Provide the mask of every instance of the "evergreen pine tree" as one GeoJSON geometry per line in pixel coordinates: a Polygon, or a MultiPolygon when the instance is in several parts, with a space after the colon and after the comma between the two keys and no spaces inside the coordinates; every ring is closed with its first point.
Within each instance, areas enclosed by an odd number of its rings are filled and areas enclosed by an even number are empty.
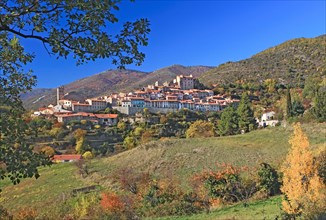
{"type": "Polygon", "coordinates": [[[225,109],[224,109],[221,115],[221,119],[218,125],[218,132],[221,136],[237,134],[238,132],[238,116],[233,106],[229,106],[225,109]]]}
{"type": "Polygon", "coordinates": [[[256,121],[254,117],[254,113],[251,107],[251,103],[248,95],[244,92],[242,95],[241,100],[239,106],[237,110],[237,113],[239,117],[239,129],[243,130],[246,132],[247,132],[251,130],[255,127],[256,127],[256,121]]]}
{"type": "Polygon", "coordinates": [[[286,118],[290,118],[292,115],[293,110],[292,109],[292,102],[291,98],[290,89],[288,85],[287,90],[286,105],[287,105],[286,108],[286,118]]]}
{"type": "Polygon", "coordinates": [[[303,114],[305,110],[303,105],[302,102],[301,102],[297,100],[295,100],[294,102],[293,100],[292,107],[292,116],[298,116],[303,115],[303,114]]]}
{"type": "Polygon", "coordinates": [[[326,90],[322,88],[320,88],[319,91],[317,91],[314,101],[313,113],[317,120],[321,122],[326,122],[326,90]]]}

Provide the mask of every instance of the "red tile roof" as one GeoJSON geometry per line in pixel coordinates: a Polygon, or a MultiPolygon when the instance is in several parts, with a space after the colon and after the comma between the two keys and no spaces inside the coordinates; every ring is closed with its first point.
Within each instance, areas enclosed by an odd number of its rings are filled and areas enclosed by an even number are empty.
{"type": "Polygon", "coordinates": [[[96,116],[92,113],[83,112],[79,112],[74,115],[79,116],[77,115],[81,116],[89,117],[93,117],[96,116]]]}
{"type": "Polygon", "coordinates": [[[99,118],[105,119],[108,118],[117,118],[118,116],[118,114],[95,114],[96,117],[99,118]]]}
{"type": "Polygon", "coordinates": [[[62,155],[54,155],[52,160],[56,161],[57,160],[78,160],[82,159],[82,155],[76,154],[64,154],[62,155]]]}

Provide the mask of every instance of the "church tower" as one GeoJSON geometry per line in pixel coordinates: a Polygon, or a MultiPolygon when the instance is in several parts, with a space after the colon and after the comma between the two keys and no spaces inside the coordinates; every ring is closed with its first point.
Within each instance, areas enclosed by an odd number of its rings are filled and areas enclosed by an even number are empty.
{"type": "Polygon", "coordinates": [[[61,86],[57,88],[57,105],[59,105],[59,100],[62,100],[64,96],[64,86],[61,86]]]}

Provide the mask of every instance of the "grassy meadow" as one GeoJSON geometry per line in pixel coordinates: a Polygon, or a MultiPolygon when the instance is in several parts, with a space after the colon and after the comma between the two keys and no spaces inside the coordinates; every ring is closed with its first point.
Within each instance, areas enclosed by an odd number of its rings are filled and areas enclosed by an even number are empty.
{"type": "Polygon", "coordinates": [[[241,220],[264,219],[269,219],[273,220],[277,217],[281,216],[281,196],[276,196],[265,200],[253,202],[249,203],[245,208],[243,204],[239,204],[231,206],[220,208],[207,213],[196,214],[191,216],[176,216],[157,218],[157,220],[205,220],[228,219],[241,220]]]}
{"type": "MultiPolygon", "coordinates": [[[[0,187],[2,191],[0,195],[0,204],[12,212],[25,207],[33,207],[40,213],[46,214],[49,210],[60,212],[60,204],[75,201],[71,194],[72,189],[93,185],[99,185],[103,188],[112,188],[112,174],[123,168],[127,167],[139,172],[147,172],[155,176],[172,178],[186,187],[191,177],[204,169],[212,168],[218,163],[228,163],[239,166],[257,167],[262,162],[266,162],[278,167],[284,159],[289,148],[288,141],[293,129],[289,126],[285,128],[280,127],[258,130],[242,135],[224,137],[189,139],[167,139],[149,143],[131,150],[120,153],[110,157],[92,159],[89,165],[90,174],[86,178],[82,178],[78,173],[78,168],[73,163],[59,164],[39,169],[41,177],[37,179],[26,179],[17,185],[13,185],[7,180],[0,180],[0,187]]],[[[268,200],[251,203],[246,209],[242,204],[213,211],[209,216],[202,214],[191,217],[171,217],[162,219],[240,219],[240,216],[256,217],[256,213],[262,213],[259,218],[279,215],[280,197],[274,197],[268,200]]],[[[307,124],[301,125],[309,138],[312,149],[317,151],[325,147],[326,139],[326,123],[322,124],[307,124]]]]}
{"type": "Polygon", "coordinates": [[[14,185],[7,179],[0,182],[0,188],[3,190],[0,194],[0,204],[8,208],[13,211],[19,209],[27,207],[31,207],[41,211],[42,213],[42,208],[55,206],[55,205],[64,201],[66,196],[75,188],[86,186],[86,184],[76,175],[77,171],[77,167],[71,164],[57,164],[50,167],[44,167],[39,170],[41,175],[38,179],[31,178],[23,180],[20,184],[14,185]]]}
{"type": "MultiPolygon", "coordinates": [[[[92,161],[92,167],[96,181],[101,182],[107,176],[119,169],[125,167],[129,167],[135,170],[161,176],[174,176],[185,182],[194,174],[208,168],[214,168],[217,163],[229,163],[233,165],[240,166],[256,167],[262,162],[266,162],[271,164],[276,167],[279,167],[286,155],[290,146],[288,142],[289,138],[292,133],[292,127],[282,128],[284,127],[274,127],[255,131],[242,135],[223,137],[186,139],[168,139],[147,144],[111,157],[92,161]]],[[[308,135],[312,149],[318,150],[325,147],[326,139],[326,124],[305,124],[302,128],[308,135]]]]}

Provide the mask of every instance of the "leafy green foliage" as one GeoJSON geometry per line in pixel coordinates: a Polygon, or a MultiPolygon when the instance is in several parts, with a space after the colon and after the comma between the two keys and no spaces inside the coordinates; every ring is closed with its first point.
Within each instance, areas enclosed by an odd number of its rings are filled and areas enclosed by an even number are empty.
{"type": "Polygon", "coordinates": [[[319,176],[322,180],[325,185],[326,183],[326,150],[324,149],[318,156],[316,159],[318,174],[319,176]]]}
{"type": "Polygon", "coordinates": [[[221,119],[219,122],[218,127],[218,131],[219,135],[223,136],[228,135],[232,135],[237,134],[239,130],[238,123],[238,116],[233,106],[229,106],[225,109],[224,109],[221,115],[221,119]]]}
{"type": "Polygon", "coordinates": [[[287,87],[286,100],[286,117],[289,118],[292,116],[293,111],[292,106],[292,102],[290,90],[289,86],[287,87]]]}
{"type": "Polygon", "coordinates": [[[208,201],[206,201],[201,198],[196,194],[191,192],[189,193],[184,193],[182,188],[173,181],[169,180],[159,180],[157,181],[151,181],[150,185],[143,195],[142,206],[140,209],[144,216],[157,216],[180,215],[187,215],[197,213],[204,210],[208,208],[208,201]]]}
{"type": "Polygon", "coordinates": [[[314,104],[314,106],[312,110],[315,117],[321,122],[325,122],[326,120],[326,90],[325,88],[321,88],[317,93],[315,97],[314,104]]]}
{"type": "Polygon", "coordinates": [[[31,76],[31,72],[24,73],[22,66],[26,64],[32,60],[33,56],[25,53],[17,38],[7,39],[8,35],[7,33],[0,32],[0,106],[4,106],[5,111],[0,111],[0,163],[4,165],[0,169],[0,180],[7,176],[8,176],[14,184],[19,183],[21,178],[30,177],[38,177],[37,167],[41,165],[49,165],[50,162],[46,156],[33,152],[31,147],[27,144],[26,136],[29,129],[23,118],[24,111],[20,97],[20,93],[30,90],[35,83],[35,78],[31,76]]]}
{"type": "Polygon", "coordinates": [[[256,190],[256,182],[252,179],[246,179],[240,175],[244,171],[248,168],[244,167],[235,167],[231,165],[227,164],[223,164],[218,166],[219,170],[218,171],[212,170],[205,171],[199,174],[195,175],[194,180],[197,181],[202,182],[207,189],[208,193],[211,198],[218,198],[227,203],[230,202],[238,202],[246,200],[250,198],[256,190]]]}
{"type": "Polygon", "coordinates": [[[315,96],[318,91],[319,87],[318,85],[320,84],[321,77],[313,76],[314,75],[307,77],[307,80],[306,78],[303,92],[303,96],[308,98],[312,98],[315,97],[315,96]]]}
{"type": "Polygon", "coordinates": [[[303,105],[300,101],[296,100],[294,100],[292,104],[292,114],[290,115],[295,116],[302,116],[305,110],[303,105]]]}
{"type": "Polygon", "coordinates": [[[123,142],[124,146],[128,149],[131,149],[137,146],[137,142],[136,138],[131,136],[127,136],[124,140],[123,142]]]}
{"type": "Polygon", "coordinates": [[[28,125],[29,126],[29,130],[32,135],[36,137],[39,135],[37,134],[45,130],[50,130],[52,126],[52,122],[51,121],[39,118],[35,118],[30,121],[28,125]]]}
{"type": "Polygon", "coordinates": [[[149,21],[146,19],[140,19],[133,22],[126,22],[119,33],[108,33],[105,29],[111,24],[117,23],[118,20],[114,13],[119,10],[117,1],[83,2],[78,3],[69,1],[50,1],[45,0],[41,1],[22,2],[20,1],[3,1],[1,4],[1,20],[0,33],[11,33],[23,38],[29,38],[39,40],[43,43],[45,47],[49,47],[48,52],[59,57],[66,57],[72,54],[77,60],[79,64],[89,60],[94,60],[98,58],[112,58],[113,64],[123,67],[127,64],[135,63],[139,66],[142,62],[145,55],[139,51],[139,46],[146,46],[148,41],[147,36],[149,32],[149,21]]]}
{"type": "Polygon", "coordinates": [[[142,127],[136,127],[133,132],[133,136],[137,137],[137,138],[141,136],[143,134],[144,130],[142,127]]]}
{"type": "Polygon", "coordinates": [[[237,109],[237,113],[239,117],[239,129],[243,130],[246,132],[253,130],[257,125],[256,121],[254,117],[254,113],[252,109],[250,100],[247,94],[248,93],[243,93],[241,99],[240,103],[237,109]]]}
{"type": "Polygon", "coordinates": [[[266,163],[262,163],[260,164],[260,168],[258,171],[259,180],[259,184],[262,189],[268,193],[268,195],[272,196],[277,194],[280,193],[280,184],[278,181],[279,176],[276,170],[268,164],[266,163]]]}
{"type": "Polygon", "coordinates": [[[33,176],[38,177],[37,166],[51,164],[47,157],[33,152],[26,142],[27,131],[32,131],[37,137],[39,126],[38,121],[32,121],[29,128],[23,119],[24,108],[20,99],[20,94],[30,91],[37,82],[31,71],[26,72],[22,66],[32,62],[34,55],[26,53],[19,39],[32,39],[42,42],[48,53],[57,57],[67,57],[72,55],[79,64],[99,58],[112,58],[112,63],[122,68],[127,64],[134,63],[139,66],[143,61],[145,55],[139,51],[139,46],[147,46],[147,35],[149,31],[149,22],[145,19],[140,19],[133,22],[126,22],[119,33],[108,33],[106,30],[108,26],[119,22],[113,12],[119,9],[117,5],[120,1],[101,1],[97,2],[87,1],[83,2],[67,1],[0,1],[0,104],[1,108],[0,127],[0,163],[4,165],[0,172],[1,179],[8,175],[14,183],[18,183],[20,178],[33,176]]]}

